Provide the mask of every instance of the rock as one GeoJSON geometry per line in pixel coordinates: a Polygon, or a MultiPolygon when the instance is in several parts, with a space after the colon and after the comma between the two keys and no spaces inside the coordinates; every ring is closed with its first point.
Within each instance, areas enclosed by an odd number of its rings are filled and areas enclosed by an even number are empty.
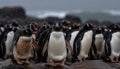
{"type": "Polygon", "coordinates": [[[120,63],[107,63],[114,69],[120,69],[120,63]]]}
{"type": "Polygon", "coordinates": [[[74,63],[70,66],[74,67],[74,69],[112,69],[111,66],[106,63],[101,61],[102,60],[87,60],[84,62],[80,62],[82,63],[78,62],[74,63]]]}
{"type": "Polygon", "coordinates": [[[107,63],[100,60],[87,60],[83,62],[74,62],[76,63],[65,62],[65,66],[63,67],[62,67],[58,65],[55,67],[53,67],[49,64],[51,63],[35,63],[33,62],[29,64],[18,65],[13,63],[12,62],[9,58],[8,60],[0,61],[0,69],[120,69],[120,63],[107,63]]]}

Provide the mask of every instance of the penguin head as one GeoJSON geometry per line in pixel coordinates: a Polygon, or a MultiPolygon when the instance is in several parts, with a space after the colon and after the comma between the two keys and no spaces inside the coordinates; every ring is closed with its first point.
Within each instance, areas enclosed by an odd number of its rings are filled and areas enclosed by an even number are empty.
{"type": "Polygon", "coordinates": [[[29,24],[29,28],[30,30],[33,34],[37,34],[38,32],[38,24],[35,22],[31,22],[33,23],[29,24]]]}
{"type": "Polygon", "coordinates": [[[83,27],[83,29],[88,30],[90,30],[96,28],[96,25],[89,23],[85,24],[83,27]]]}
{"type": "Polygon", "coordinates": [[[120,30],[119,27],[119,25],[113,24],[111,24],[111,26],[110,24],[108,28],[114,31],[120,30]]]}
{"type": "Polygon", "coordinates": [[[61,22],[58,22],[53,25],[53,30],[56,31],[61,31],[63,28],[63,26],[61,22]]]}
{"type": "Polygon", "coordinates": [[[8,31],[12,31],[13,27],[12,24],[8,24],[6,25],[5,26],[5,30],[8,31]]]}
{"type": "Polygon", "coordinates": [[[62,20],[61,23],[65,26],[69,26],[73,23],[71,21],[67,20],[62,20]]]}
{"type": "Polygon", "coordinates": [[[100,33],[104,32],[104,28],[102,26],[98,26],[95,28],[96,32],[96,33],[100,33]]]}
{"type": "Polygon", "coordinates": [[[23,29],[22,35],[25,36],[31,36],[32,35],[32,31],[30,30],[30,26],[29,25],[27,26],[23,29]]]}
{"type": "Polygon", "coordinates": [[[71,28],[74,29],[78,30],[80,26],[80,23],[75,23],[73,24],[72,24],[71,28]]]}

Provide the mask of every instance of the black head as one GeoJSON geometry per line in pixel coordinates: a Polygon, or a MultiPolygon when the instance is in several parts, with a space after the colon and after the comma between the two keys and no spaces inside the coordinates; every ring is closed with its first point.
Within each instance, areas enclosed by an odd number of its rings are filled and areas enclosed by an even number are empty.
{"type": "Polygon", "coordinates": [[[62,20],[61,23],[65,26],[69,26],[73,23],[70,21],[66,20],[62,20]]]}
{"type": "Polygon", "coordinates": [[[112,30],[119,30],[119,25],[113,24],[111,24],[108,28],[112,30]]]}
{"type": "Polygon", "coordinates": [[[56,22],[58,23],[53,24],[53,30],[55,31],[59,31],[63,30],[63,26],[61,22],[56,22]]]}
{"type": "Polygon", "coordinates": [[[13,27],[12,24],[8,24],[6,25],[5,26],[5,30],[8,31],[12,31],[13,27]]]}
{"type": "Polygon", "coordinates": [[[18,27],[19,25],[18,26],[18,21],[14,20],[9,21],[11,22],[14,27],[18,27]]]}
{"type": "Polygon", "coordinates": [[[78,30],[81,24],[79,23],[73,23],[71,27],[71,29],[75,29],[78,30]]]}
{"type": "Polygon", "coordinates": [[[83,27],[83,29],[88,30],[94,29],[96,26],[96,25],[89,23],[85,24],[83,27]]]}
{"type": "Polygon", "coordinates": [[[100,33],[104,32],[104,28],[102,26],[98,26],[95,28],[96,32],[96,33],[100,33]]]}
{"type": "Polygon", "coordinates": [[[29,25],[27,26],[23,29],[22,36],[31,36],[32,35],[32,31],[30,30],[30,26],[29,25]]]}

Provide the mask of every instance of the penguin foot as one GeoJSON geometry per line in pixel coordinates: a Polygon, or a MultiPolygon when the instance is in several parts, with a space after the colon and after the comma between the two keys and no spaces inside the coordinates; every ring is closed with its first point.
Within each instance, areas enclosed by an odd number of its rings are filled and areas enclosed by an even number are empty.
{"type": "Polygon", "coordinates": [[[31,62],[27,60],[27,61],[24,62],[27,64],[29,64],[31,62]]]}
{"type": "Polygon", "coordinates": [[[28,57],[25,62],[27,64],[31,63],[30,62],[28,57]]]}
{"type": "Polygon", "coordinates": [[[17,64],[23,64],[20,60],[16,60],[17,62],[17,64]]]}
{"type": "Polygon", "coordinates": [[[119,60],[120,59],[116,58],[116,62],[119,62],[119,60]]]}
{"type": "Polygon", "coordinates": [[[62,67],[64,67],[64,60],[63,60],[60,65],[62,67]]]}
{"type": "Polygon", "coordinates": [[[79,58],[79,59],[80,62],[84,62],[85,60],[85,58],[79,58]]]}
{"type": "Polygon", "coordinates": [[[113,64],[115,62],[114,58],[110,58],[110,60],[113,64]]]}
{"type": "Polygon", "coordinates": [[[51,61],[51,64],[54,68],[56,65],[54,61],[51,61]]]}

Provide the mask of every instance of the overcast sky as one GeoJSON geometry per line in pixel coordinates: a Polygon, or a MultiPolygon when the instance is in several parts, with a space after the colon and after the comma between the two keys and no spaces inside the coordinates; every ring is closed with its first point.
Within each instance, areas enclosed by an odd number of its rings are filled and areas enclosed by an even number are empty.
{"type": "Polygon", "coordinates": [[[58,10],[56,11],[61,10],[61,11],[68,10],[80,10],[95,11],[110,10],[120,10],[120,0],[0,0],[0,7],[7,6],[22,6],[27,10],[58,10]]]}

